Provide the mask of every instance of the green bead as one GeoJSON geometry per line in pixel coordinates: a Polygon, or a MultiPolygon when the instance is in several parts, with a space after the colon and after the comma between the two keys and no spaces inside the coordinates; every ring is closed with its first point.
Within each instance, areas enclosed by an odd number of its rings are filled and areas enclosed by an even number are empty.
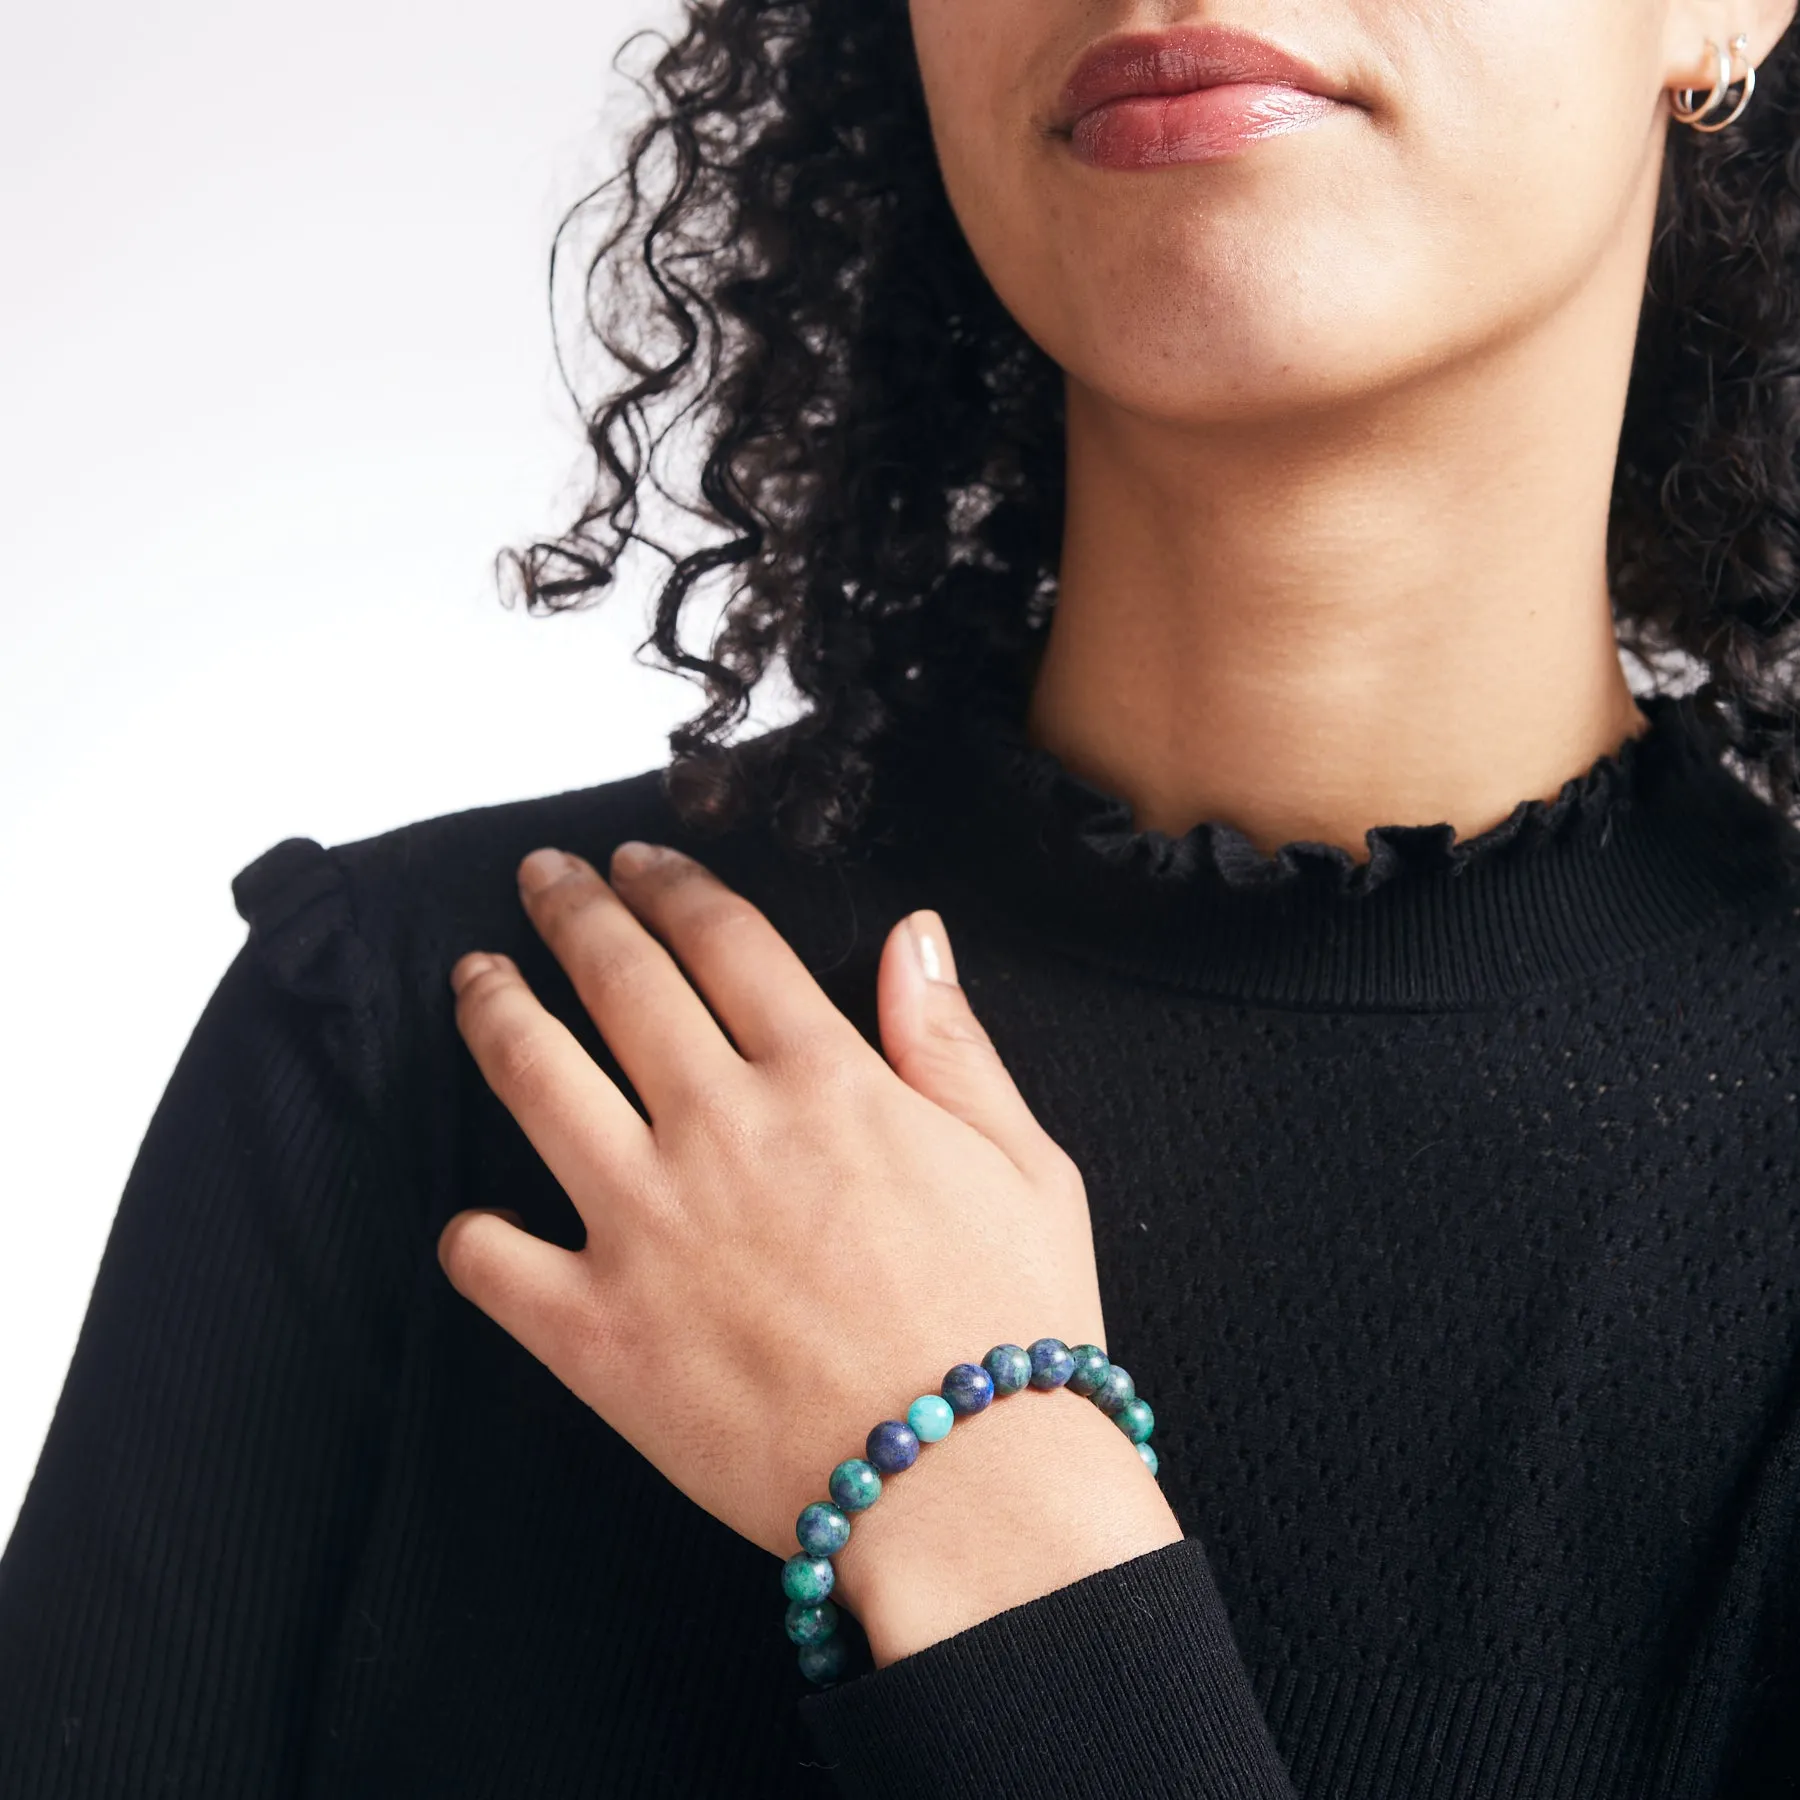
{"type": "Polygon", "coordinates": [[[1154,1478],[1158,1474],[1159,1466],[1159,1460],[1156,1451],[1148,1442],[1139,1442],[1136,1447],[1139,1455],[1154,1478]]]}
{"type": "Polygon", "coordinates": [[[787,1559],[782,1568],[781,1581],[783,1591],[790,1600],[813,1604],[823,1601],[832,1591],[835,1580],[834,1566],[828,1558],[811,1556],[801,1553],[787,1559]]]}
{"type": "Polygon", "coordinates": [[[828,1480],[828,1488],[835,1503],[846,1512],[863,1511],[878,1499],[882,1490],[881,1476],[872,1464],[861,1458],[848,1458],[835,1467],[828,1480]]]}
{"type": "Polygon", "coordinates": [[[1115,1363],[1109,1365],[1099,1385],[1089,1398],[1104,1413],[1114,1417],[1136,1395],[1134,1380],[1125,1369],[1115,1363]]]}
{"type": "Polygon", "coordinates": [[[936,1393],[919,1396],[908,1409],[905,1421],[923,1443],[938,1442],[948,1435],[954,1422],[955,1415],[948,1402],[936,1393]]]}
{"type": "Polygon", "coordinates": [[[847,1661],[847,1646],[842,1635],[835,1634],[819,1642],[801,1646],[798,1653],[798,1663],[804,1678],[816,1684],[824,1684],[835,1681],[842,1673],[847,1661]]]}
{"type": "Polygon", "coordinates": [[[789,1640],[798,1645],[818,1644],[830,1637],[837,1629],[839,1613],[835,1604],[828,1600],[814,1604],[796,1600],[790,1603],[785,1613],[785,1629],[789,1640]]]}
{"type": "Polygon", "coordinates": [[[796,1526],[796,1537],[802,1548],[812,1556],[830,1556],[841,1550],[848,1543],[851,1532],[850,1520],[838,1506],[822,1502],[808,1503],[799,1515],[796,1526]]]}
{"type": "Polygon", "coordinates": [[[1115,1416],[1115,1421],[1134,1443],[1143,1444],[1150,1436],[1154,1427],[1154,1415],[1148,1403],[1140,1398],[1132,1398],[1115,1416]]]}
{"type": "Polygon", "coordinates": [[[1084,1344],[1072,1347],[1071,1354],[1075,1367],[1066,1384],[1069,1390],[1083,1397],[1091,1397],[1098,1388],[1111,1364],[1106,1352],[1095,1345],[1084,1344]]]}

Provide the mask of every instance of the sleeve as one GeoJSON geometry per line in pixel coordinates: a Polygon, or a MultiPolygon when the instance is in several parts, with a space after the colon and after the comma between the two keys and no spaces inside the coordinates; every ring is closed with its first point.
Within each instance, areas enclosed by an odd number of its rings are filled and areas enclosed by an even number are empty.
{"type": "Polygon", "coordinates": [[[125,1185],[51,1428],[0,1569],[0,1793],[12,1800],[294,1795],[300,1783],[315,1684],[370,1510],[392,1406],[407,1263],[393,1134],[378,1129],[391,1057],[392,980],[358,933],[346,870],[312,839],[287,839],[241,871],[232,892],[250,933],[201,1013],[160,1100],[125,1185]]]}
{"type": "Polygon", "coordinates": [[[1152,1794],[1177,1800],[1295,1800],[1295,1792],[1247,1674],[1202,1542],[1192,1536],[1097,1572],[835,1687],[802,1696],[797,1705],[842,1793],[880,1800],[1112,1800],[1152,1794]]]}

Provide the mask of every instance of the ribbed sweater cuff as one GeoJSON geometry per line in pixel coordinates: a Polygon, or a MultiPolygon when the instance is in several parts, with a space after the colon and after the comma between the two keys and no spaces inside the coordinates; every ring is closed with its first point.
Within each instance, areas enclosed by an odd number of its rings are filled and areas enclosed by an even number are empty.
{"type": "Polygon", "coordinates": [[[1294,1792],[1249,1681],[1201,1541],[1189,1537],[1083,1578],[846,1683],[800,1699],[799,1711],[843,1793],[868,1800],[1109,1800],[1150,1793],[1182,1800],[1294,1800],[1294,1792]]]}

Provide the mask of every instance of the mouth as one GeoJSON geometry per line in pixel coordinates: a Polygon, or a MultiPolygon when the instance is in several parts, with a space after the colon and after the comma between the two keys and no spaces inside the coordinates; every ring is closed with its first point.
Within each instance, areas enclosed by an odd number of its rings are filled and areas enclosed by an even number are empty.
{"type": "Polygon", "coordinates": [[[1050,124],[1051,134],[1068,139],[1078,158],[1103,166],[1139,167],[1168,162],[1208,160],[1232,153],[1255,139],[1303,128],[1331,115],[1349,100],[1343,86],[1291,53],[1257,36],[1221,26],[1190,26],[1152,33],[1132,33],[1101,40],[1085,52],[1064,84],[1050,124]]]}

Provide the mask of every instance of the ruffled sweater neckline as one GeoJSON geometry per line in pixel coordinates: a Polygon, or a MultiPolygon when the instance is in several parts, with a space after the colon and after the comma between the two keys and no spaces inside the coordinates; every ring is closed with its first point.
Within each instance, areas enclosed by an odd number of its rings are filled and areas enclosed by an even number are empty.
{"type": "Polygon", "coordinates": [[[1482,1004],[1618,965],[1736,905],[1792,884],[1793,829],[1725,767],[1717,734],[1690,699],[1657,694],[1640,702],[1649,727],[1568,780],[1553,798],[1524,798],[1496,825],[1464,839],[1448,824],[1390,824],[1368,831],[1366,861],[1339,845],[1294,841],[1267,855],[1233,825],[1209,819],[1176,836],[1134,826],[1129,802],[1072,772],[1053,752],[1028,742],[1018,711],[992,699],[905,741],[879,770],[884,839],[906,859],[955,933],[954,906],[981,913],[1088,962],[1175,986],[1296,1006],[1426,1008],[1482,1004]]]}

